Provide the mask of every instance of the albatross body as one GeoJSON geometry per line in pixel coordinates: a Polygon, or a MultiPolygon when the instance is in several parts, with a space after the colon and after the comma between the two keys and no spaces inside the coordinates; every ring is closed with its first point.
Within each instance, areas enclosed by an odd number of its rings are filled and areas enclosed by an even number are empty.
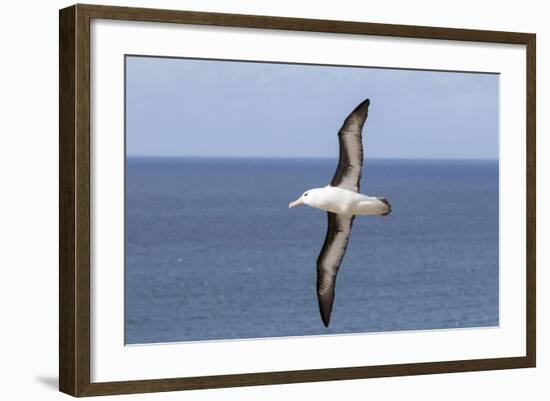
{"type": "Polygon", "coordinates": [[[349,216],[358,215],[387,215],[390,209],[386,199],[367,196],[360,193],[337,187],[330,186],[312,189],[303,194],[301,198],[289,204],[290,208],[303,204],[316,208],[337,214],[349,216]]]}
{"type": "Polygon", "coordinates": [[[360,184],[363,160],[362,129],[367,118],[370,101],[366,99],[356,107],[346,119],[338,134],[340,151],[338,165],[330,184],[324,187],[311,189],[303,193],[301,197],[289,204],[289,208],[303,204],[326,211],[328,220],[326,236],[322,249],[317,259],[317,294],[322,322],[328,327],[334,300],[336,277],[346,250],[353,222],[356,215],[375,215],[386,216],[391,213],[391,205],[387,199],[369,196],[360,193],[360,184]]]}

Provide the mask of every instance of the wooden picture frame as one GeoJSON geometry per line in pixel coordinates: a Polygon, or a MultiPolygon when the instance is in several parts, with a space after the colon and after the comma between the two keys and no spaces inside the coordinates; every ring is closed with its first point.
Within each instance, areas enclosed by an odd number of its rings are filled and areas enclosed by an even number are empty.
{"type": "Polygon", "coordinates": [[[60,73],[59,78],[60,169],[59,216],[60,231],[59,302],[59,391],[75,396],[93,396],[98,395],[198,389],[351,379],[534,367],[536,362],[536,325],[535,220],[536,216],[535,135],[535,49],[536,38],[534,34],[354,22],[165,10],[87,5],[78,4],[61,10],[59,16],[60,73]],[[525,273],[526,277],[526,356],[372,366],[271,372],[108,382],[91,382],[90,277],[90,77],[90,23],[91,19],[101,19],[248,28],[382,36],[405,38],[431,39],[525,45],[526,49],[526,103],[527,188],[526,195],[527,212],[525,273]]]}

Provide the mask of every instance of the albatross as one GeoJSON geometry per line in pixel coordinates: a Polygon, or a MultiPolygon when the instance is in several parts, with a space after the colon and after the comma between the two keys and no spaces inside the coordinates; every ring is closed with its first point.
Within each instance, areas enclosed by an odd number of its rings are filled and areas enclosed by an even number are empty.
{"type": "Polygon", "coordinates": [[[346,251],[353,222],[356,215],[375,215],[386,216],[391,213],[391,205],[387,198],[373,197],[359,193],[363,161],[362,129],[367,118],[370,102],[368,98],[357,106],[347,117],[338,133],[339,143],[339,161],[335,172],[330,184],[324,187],[307,190],[296,200],[288,204],[290,208],[304,204],[308,206],[327,211],[328,223],[325,239],[320,253],[317,259],[317,284],[316,288],[321,318],[326,328],[329,324],[335,295],[336,277],[346,251]]]}

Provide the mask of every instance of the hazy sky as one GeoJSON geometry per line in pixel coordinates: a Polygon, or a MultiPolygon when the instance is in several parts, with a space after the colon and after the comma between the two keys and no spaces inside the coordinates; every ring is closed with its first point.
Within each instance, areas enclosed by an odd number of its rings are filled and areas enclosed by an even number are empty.
{"type": "Polygon", "coordinates": [[[463,73],[281,64],[140,57],[126,57],[127,152],[128,156],[218,156],[241,157],[338,157],[337,133],[344,119],[355,106],[365,98],[371,99],[368,119],[363,132],[366,158],[471,158],[498,159],[499,75],[463,73]]]}

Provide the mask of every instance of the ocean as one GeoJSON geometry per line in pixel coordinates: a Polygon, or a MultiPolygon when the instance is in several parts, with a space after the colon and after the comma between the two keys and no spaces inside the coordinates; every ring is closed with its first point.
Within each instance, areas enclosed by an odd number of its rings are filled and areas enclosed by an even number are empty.
{"type": "Polygon", "coordinates": [[[125,248],[125,340],[128,344],[392,331],[498,326],[499,322],[499,184],[498,161],[404,160],[367,160],[364,166],[361,193],[390,198],[393,210],[391,216],[356,216],[345,258],[337,278],[335,301],[329,328],[324,328],[319,314],[316,295],[316,260],[322,246],[326,229],[326,213],[306,206],[288,209],[288,204],[308,189],[327,185],[334,172],[337,160],[317,159],[129,158],[126,163],[125,248]]]}

